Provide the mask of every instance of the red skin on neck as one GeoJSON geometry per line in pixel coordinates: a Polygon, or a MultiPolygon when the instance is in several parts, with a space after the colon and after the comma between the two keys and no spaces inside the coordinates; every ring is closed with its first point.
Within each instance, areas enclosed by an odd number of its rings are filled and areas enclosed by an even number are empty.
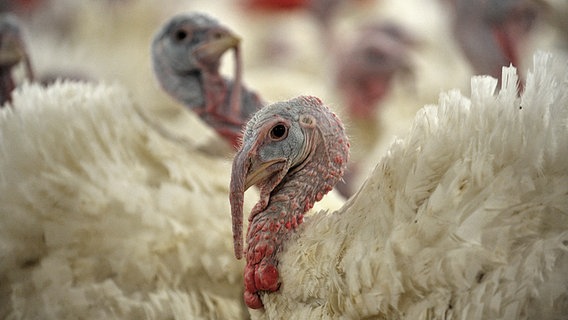
{"type": "Polygon", "coordinates": [[[254,207],[250,215],[247,235],[246,264],[244,274],[245,291],[244,296],[245,302],[249,308],[257,309],[263,307],[260,296],[260,292],[273,292],[279,290],[280,284],[278,265],[278,256],[290,234],[303,222],[304,214],[312,208],[315,202],[321,200],[324,195],[331,190],[343,174],[348,160],[349,143],[339,119],[329,111],[325,116],[321,115],[319,119],[313,118],[318,125],[305,132],[308,146],[311,150],[309,155],[302,168],[296,171],[286,173],[283,179],[277,181],[267,180],[258,184],[261,194],[260,200],[254,207]]]}

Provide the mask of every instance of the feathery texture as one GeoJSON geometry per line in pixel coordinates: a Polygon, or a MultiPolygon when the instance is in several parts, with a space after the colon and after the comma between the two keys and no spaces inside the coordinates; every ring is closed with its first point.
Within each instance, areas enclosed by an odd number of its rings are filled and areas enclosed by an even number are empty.
{"type": "MultiPolygon", "coordinates": [[[[6,108],[0,112],[0,288],[0,318],[25,319],[113,319],[242,319],[247,314],[242,299],[242,264],[234,261],[231,237],[227,183],[230,173],[230,160],[201,153],[192,145],[165,136],[156,126],[145,121],[127,93],[117,86],[70,83],[58,83],[46,89],[30,84],[14,92],[13,108],[6,108]]],[[[207,128],[194,123],[194,128],[207,132],[207,128]]]]}
{"type": "Polygon", "coordinates": [[[516,89],[518,77],[514,68],[504,69],[501,90],[496,94],[497,80],[489,77],[472,78],[471,99],[454,90],[440,95],[439,106],[428,106],[420,110],[407,137],[396,141],[355,196],[341,209],[331,214],[322,212],[307,219],[287,242],[284,250],[279,256],[280,291],[261,295],[265,309],[251,313],[254,319],[365,319],[561,319],[568,313],[568,164],[568,82],[566,61],[558,61],[542,52],[535,57],[533,70],[528,73],[524,92],[519,97],[516,89]],[[565,71],[558,78],[557,68],[565,71]]]}

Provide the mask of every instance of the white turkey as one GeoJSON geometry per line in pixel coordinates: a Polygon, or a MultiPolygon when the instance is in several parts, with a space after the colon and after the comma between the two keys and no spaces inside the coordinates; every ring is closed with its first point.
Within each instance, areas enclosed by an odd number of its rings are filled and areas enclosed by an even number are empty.
{"type": "Polygon", "coordinates": [[[142,112],[135,104],[127,91],[115,85],[68,83],[57,83],[47,88],[36,85],[25,85],[14,92],[12,105],[0,111],[0,277],[0,319],[188,319],[243,319],[248,313],[242,302],[241,275],[242,264],[233,260],[228,198],[228,182],[230,174],[230,158],[200,152],[203,140],[213,136],[213,131],[198,122],[185,121],[183,126],[174,126],[142,112]]]}
{"type": "MultiPolygon", "coordinates": [[[[175,121],[144,109],[133,102],[132,94],[118,85],[58,82],[45,88],[38,84],[24,85],[14,91],[13,100],[0,114],[0,318],[33,319],[144,319],[242,319],[249,316],[242,299],[242,264],[234,261],[229,211],[230,150],[221,155],[207,145],[216,140],[214,131],[193,117],[180,117],[175,121]]],[[[336,196],[322,206],[337,209],[344,200],[336,196]]]]}
{"type": "Polygon", "coordinates": [[[304,219],[304,213],[340,179],[347,162],[349,144],[340,120],[316,97],[301,97],[267,106],[259,111],[247,125],[242,148],[235,157],[231,182],[231,200],[236,257],[245,256],[245,301],[256,319],[562,319],[568,312],[568,93],[567,62],[542,53],[535,57],[533,69],[527,74],[526,85],[520,96],[517,87],[519,79],[514,68],[504,69],[501,89],[496,93],[498,80],[487,76],[472,78],[470,99],[456,90],[441,94],[438,106],[427,106],[419,111],[408,136],[396,140],[357,193],[340,209],[334,212],[323,211],[304,219]],[[250,214],[246,249],[242,244],[243,193],[251,185],[260,186],[260,198],[250,214]]]}

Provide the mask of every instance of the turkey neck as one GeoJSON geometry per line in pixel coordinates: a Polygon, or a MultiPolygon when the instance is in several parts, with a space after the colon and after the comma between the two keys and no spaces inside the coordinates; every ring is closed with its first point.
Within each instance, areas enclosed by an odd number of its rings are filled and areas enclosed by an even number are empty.
{"type": "Polygon", "coordinates": [[[247,260],[254,260],[252,256],[256,248],[268,239],[272,244],[266,251],[271,253],[280,251],[280,246],[287,234],[303,222],[303,215],[312,207],[316,200],[315,194],[318,192],[317,187],[309,184],[307,179],[297,180],[291,179],[282,183],[270,196],[268,204],[263,210],[263,200],[257,203],[251,212],[249,219],[249,225],[247,233],[247,243],[248,247],[247,260]]]}
{"type": "Polygon", "coordinates": [[[249,219],[249,227],[247,233],[247,261],[256,263],[254,255],[264,251],[266,255],[274,255],[281,251],[282,244],[288,238],[289,234],[301,224],[305,213],[310,210],[317,201],[321,200],[324,195],[331,190],[341,174],[342,170],[335,171],[327,165],[332,159],[329,151],[324,147],[325,143],[313,143],[314,149],[305,161],[295,167],[290,168],[289,172],[280,183],[270,194],[267,205],[262,198],[252,210],[249,219]]]}
{"type": "Polygon", "coordinates": [[[204,95],[205,99],[203,108],[201,112],[205,112],[206,114],[218,116],[223,107],[226,102],[226,96],[228,92],[228,85],[226,80],[218,73],[214,73],[202,72],[201,76],[204,95]]]}
{"type": "MultiPolygon", "coordinates": [[[[315,125],[312,133],[306,133],[310,138],[304,142],[309,149],[297,163],[286,165],[277,172],[272,172],[272,177],[260,183],[260,200],[253,208],[249,217],[249,227],[247,233],[248,252],[255,250],[255,246],[264,240],[260,238],[263,234],[265,239],[271,238],[276,246],[271,246],[266,252],[270,253],[280,250],[281,237],[298,226],[303,220],[304,213],[312,208],[315,202],[321,200],[326,193],[330,191],[342,176],[348,160],[349,143],[340,120],[325,107],[324,112],[312,112],[315,125]],[[283,178],[277,178],[282,174],[283,178]]],[[[251,165],[249,157],[257,153],[256,147],[246,143],[238,154],[233,163],[230,198],[233,221],[233,233],[235,248],[235,255],[239,259],[242,253],[242,223],[243,195],[245,188],[245,180],[251,165]]]]}
{"type": "Polygon", "coordinates": [[[273,292],[279,289],[280,283],[277,257],[283,247],[283,243],[288,240],[290,233],[302,223],[305,212],[312,208],[313,204],[322,198],[324,194],[334,186],[325,178],[329,176],[325,166],[318,165],[321,156],[327,158],[327,152],[317,152],[322,147],[315,143],[316,152],[311,154],[297,168],[290,168],[289,172],[270,194],[267,201],[263,194],[266,188],[270,184],[261,186],[261,199],[252,210],[247,236],[246,264],[244,274],[245,289],[244,298],[248,307],[255,309],[263,307],[259,292],[273,292]]]}

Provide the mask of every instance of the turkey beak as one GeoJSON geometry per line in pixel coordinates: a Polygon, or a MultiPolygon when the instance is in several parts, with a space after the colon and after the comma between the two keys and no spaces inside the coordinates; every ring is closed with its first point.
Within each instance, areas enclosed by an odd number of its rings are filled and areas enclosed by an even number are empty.
{"type": "Polygon", "coordinates": [[[275,159],[260,163],[252,163],[245,180],[245,191],[252,186],[258,184],[262,181],[268,180],[271,177],[276,173],[281,171],[285,166],[285,159],[275,159]]]}
{"type": "Polygon", "coordinates": [[[24,45],[21,40],[16,37],[11,36],[7,36],[2,38],[0,42],[0,66],[4,66],[8,67],[16,64],[23,60],[27,60],[27,56],[24,45]]]}
{"type": "Polygon", "coordinates": [[[203,62],[213,62],[218,61],[224,53],[228,50],[232,48],[237,48],[240,43],[240,38],[236,35],[232,33],[224,28],[220,27],[220,28],[213,30],[212,40],[211,40],[197,48],[194,53],[196,54],[197,58],[203,62]]]}
{"type": "Polygon", "coordinates": [[[244,145],[237,153],[233,161],[230,185],[230,193],[229,198],[231,207],[232,225],[233,235],[234,251],[236,259],[241,259],[243,252],[243,238],[242,234],[243,222],[243,214],[244,192],[251,186],[247,184],[247,178],[251,163],[249,158],[250,154],[250,144],[244,145]]]}
{"type": "MultiPolygon", "coordinates": [[[[233,161],[230,185],[230,199],[232,221],[234,248],[236,258],[241,260],[243,252],[243,238],[242,234],[243,220],[243,212],[244,192],[253,185],[259,185],[264,186],[266,181],[271,181],[273,177],[277,176],[287,169],[287,161],[283,158],[278,158],[265,161],[261,160],[257,154],[255,145],[251,143],[245,143],[242,148],[238,151],[233,161]]],[[[275,185],[279,182],[281,178],[276,178],[274,183],[269,182],[268,185],[275,185]]]]}

